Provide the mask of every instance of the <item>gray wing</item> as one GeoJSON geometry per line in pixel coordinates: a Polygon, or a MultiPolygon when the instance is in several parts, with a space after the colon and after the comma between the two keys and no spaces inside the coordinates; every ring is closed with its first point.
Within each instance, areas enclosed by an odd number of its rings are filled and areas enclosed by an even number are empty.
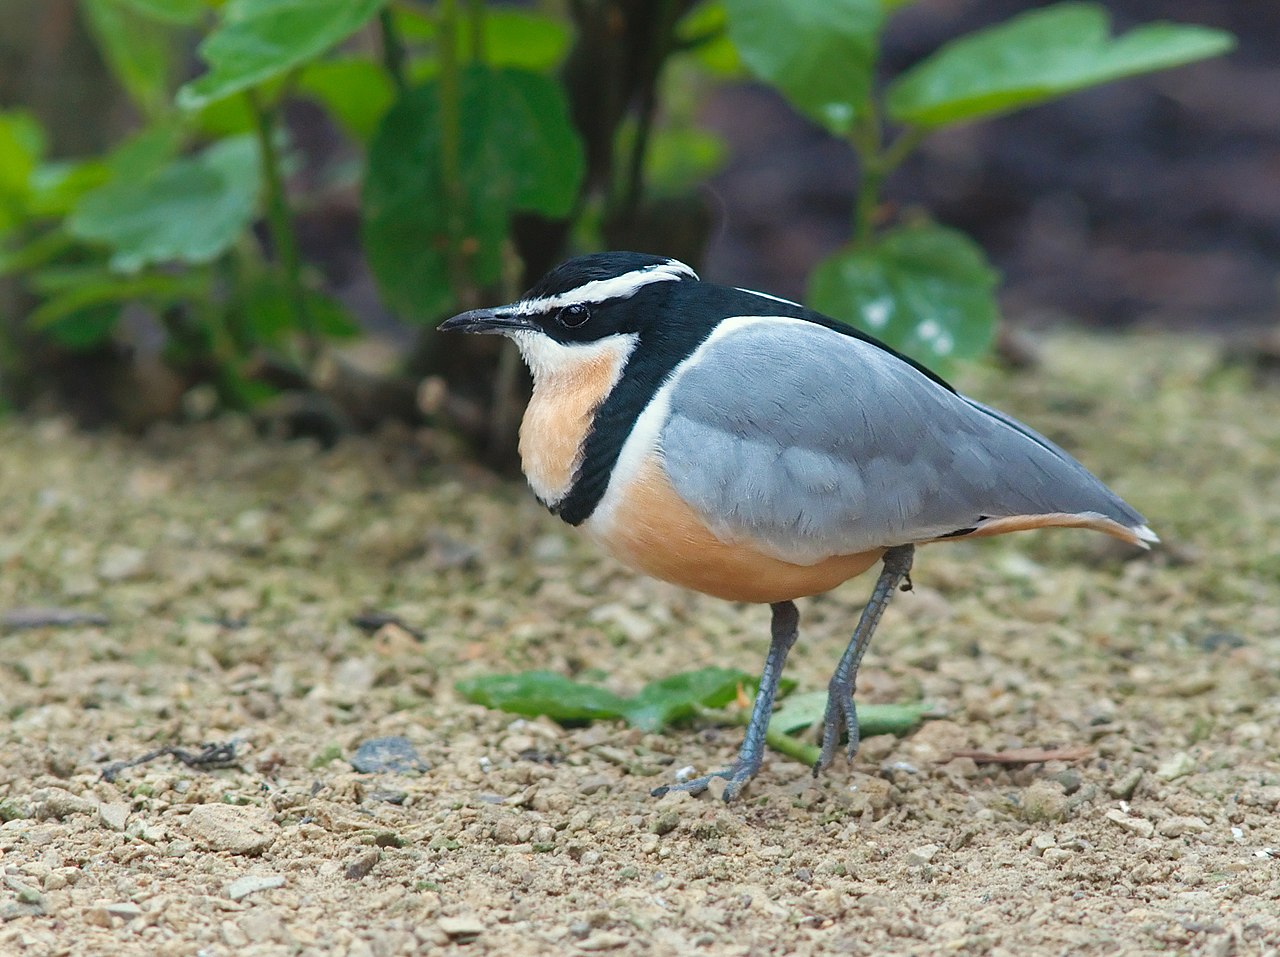
{"type": "Polygon", "coordinates": [[[1064,514],[1106,518],[1143,537],[1144,519],[1059,447],[1011,418],[943,388],[906,363],[873,345],[815,324],[786,319],[755,321],[730,319],[673,381],[668,415],[659,437],[665,466],[675,488],[723,539],[753,541],[784,560],[807,564],[831,556],[966,533],[1002,517],[1064,514]]]}

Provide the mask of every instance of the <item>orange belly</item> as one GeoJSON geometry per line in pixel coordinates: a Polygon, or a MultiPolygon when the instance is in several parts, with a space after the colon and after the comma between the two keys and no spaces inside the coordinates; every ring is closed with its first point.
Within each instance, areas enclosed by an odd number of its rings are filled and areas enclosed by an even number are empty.
{"type": "Polygon", "coordinates": [[[716,537],[696,513],[677,495],[659,462],[651,457],[629,484],[604,528],[593,531],[606,548],[624,563],[648,575],[727,600],[766,603],[788,600],[824,592],[870,568],[883,555],[883,549],[831,557],[810,565],[798,565],[767,555],[748,543],[725,542],[716,537]]]}

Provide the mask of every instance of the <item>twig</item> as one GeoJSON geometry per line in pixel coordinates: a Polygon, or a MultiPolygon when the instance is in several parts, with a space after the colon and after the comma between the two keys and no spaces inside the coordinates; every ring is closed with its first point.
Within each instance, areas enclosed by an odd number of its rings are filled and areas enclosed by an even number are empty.
{"type": "Polygon", "coordinates": [[[205,744],[199,752],[191,752],[176,746],[166,746],[149,752],[135,759],[116,762],[106,766],[101,773],[101,779],[109,783],[114,782],[122,771],[147,763],[163,756],[172,756],[185,766],[199,770],[213,770],[238,766],[237,750],[238,746],[235,741],[216,744],[205,744]]]}

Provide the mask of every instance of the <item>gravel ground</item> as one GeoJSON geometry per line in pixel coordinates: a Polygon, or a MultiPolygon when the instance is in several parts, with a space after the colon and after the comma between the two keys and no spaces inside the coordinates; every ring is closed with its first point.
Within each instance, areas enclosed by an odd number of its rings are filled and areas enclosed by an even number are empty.
{"type": "MultiPolygon", "coordinates": [[[[0,421],[0,753],[0,954],[17,955],[538,954],[1280,954],[1280,391],[1256,391],[1206,345],[1151,339],[1055,338],[1036,377],[971,370],[964,387],[1027,419],[1075,450],[1146,514],[1168,544],[1144,556],[1082,532],[1054,532],[927,548],[918,555],[914,589],[891,607],[863,670],[863,701],[931,700],[943,714],[907,739],[869,738],[852,768],[841,762],[815,784],[805,767],[775,755],[740,804],[647,793],[687,764],[707,769],[732,759],[740,729],[705,725],[653,736],[610,723],[573,729],[489,712],[460,700],[453,682],[480,673],[547,667],[631,692],[650,679],[713,663],[755,671],[766,649],[767,610],[718,602],[628,575],[539,509],[525,490],[462,465],[438,436],[389,433],[322,452],[306,442],[262,443],[242,420],[156,430],[144,440],[76,433],[60,421],[0,421]],[[166,746],[197,750],[206,742],[236,743],[236,766],[202,770],[162,756],[103,780],[103,768],[166,746]],[[403,736],[428,770],[360,774],[352,764],[363,741],[403,736]],[[958,749],[1083,748],[1081,760],[1002,765],[953,756],[958,749]],[[89,616],[31,628],[22,611],[36,605],[89,616]],[[397,617],[373,631],[351,621],[372,611],[397,617]]],[[[803,605],[802,637],[788,672],[804,691],[823,687],[871,583],[868,577],[803,605]]]]}

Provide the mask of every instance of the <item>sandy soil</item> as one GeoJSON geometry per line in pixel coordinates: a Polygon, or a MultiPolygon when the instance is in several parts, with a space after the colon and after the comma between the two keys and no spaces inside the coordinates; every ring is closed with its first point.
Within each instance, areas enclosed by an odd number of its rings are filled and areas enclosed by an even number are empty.
{"type": "MultiPolygon", "coordinates": [[[[708,769],[731,759],[740,730],[704,725],[652,736],[612,724],[573,729],[493,713],[461,701],[453,682],[485,672],[547,667],[631,692],[649,679],[714,663],[756,670],[766,646],[767,611],[702,598],[628,575],[540,510],[525,491],[441,456],[438,437],[389,434],[322,452],[307,443],[262,444],[240,420],[158,431],[141,441],[77,434],[60,421],[0,421],[0,614],[36,605],[104,616],[106,623],[0,629],[0,951],[6,955],[531,954],[1259,954],[1280,952],[1280,391],[1255,391],[1206,347],[1150,340],[1055,339],[1036,378],[973,370],[962,384],[1064,441],[1146,513],[1168,546],[1142,557],[1087,533],[1061,532],[925,548],[917,559],[914,591],[894,602],[863,670],[863,701],[929,699],[947,714],[904,741],[880,736],[815,783],[804,766],[774,755],[742,803],[647,795],[686,764],[708,769]],[[197,748],[204,742],[236,742],[238,767],[199,771],[163,757],[103,781],[103,767],[166,745],[197,748]],[[430,767],[421,774],[358,774],[348,762],[364,740],[403,734],[430,767]],[[951,756],[957,748],[1085,747],[1084,760],[1004,767],[951,756]],[[371,610],[400,617],[372,634],[351,620],[371,610]]],[[[804,690],[824,687],[871,582],[862,579],[807,604],[790,673],[804,690]]]]}

